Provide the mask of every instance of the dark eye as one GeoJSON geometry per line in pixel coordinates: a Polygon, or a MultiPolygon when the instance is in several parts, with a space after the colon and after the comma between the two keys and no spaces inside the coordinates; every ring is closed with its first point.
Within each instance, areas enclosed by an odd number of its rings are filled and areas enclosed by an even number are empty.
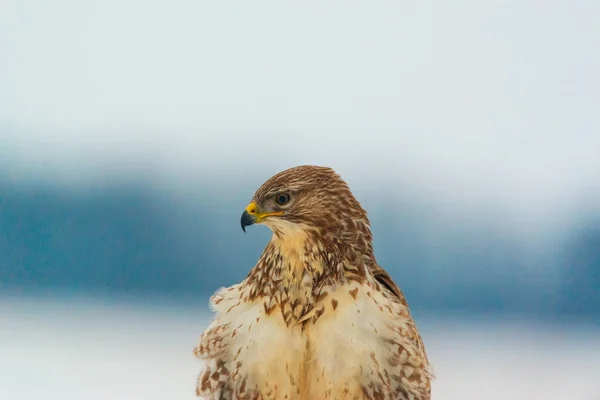
{"type": "Polygon", "coordinates": [[[275,196],[275,200],[277,204],[282,205],[284,205],[289,202],[290,198],[289,194],[285,193],[280,193],[275,196]]]}

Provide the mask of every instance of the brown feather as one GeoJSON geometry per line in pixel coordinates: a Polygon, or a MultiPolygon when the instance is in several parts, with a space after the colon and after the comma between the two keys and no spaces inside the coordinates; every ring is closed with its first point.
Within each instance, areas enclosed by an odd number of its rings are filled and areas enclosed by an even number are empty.
{"type": "Polygon", "coordinates": [[[248,399],[252,398],[302,400],[315,398],[332,400],[336,399],[429,400],[431,374],[425,348],[402,291],[386,271],[378,265],[373,251],[371,230],[367,214],[340,176],[328,167],[301,166],[283,171],[270,178],[257,190],[252,199],[263,214],[275,215],[259,221],[273,230],[273,236],[255,266],[241,283],[219,291],[211,300],[217,315],[200,339],[194,353],[206,362],[204,371],[198,379],[197,393],[211,400],[248,399]],[[290,198],[289,204],[279,204],[276,200],[282,192],[290,198]]]}

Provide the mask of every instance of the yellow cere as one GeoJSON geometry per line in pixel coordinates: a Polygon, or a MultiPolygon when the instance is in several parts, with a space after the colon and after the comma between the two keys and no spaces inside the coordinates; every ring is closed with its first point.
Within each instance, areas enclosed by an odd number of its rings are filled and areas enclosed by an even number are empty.
{"type": "Polygon", "coordinates": [[[250,214],[255,215],[257,211],[257,207],[255,202],[251,202],[246,208],[245,210],[250,214]]]}
{"type": "Polygon", "coordinates": [[[284,214],[282,211],[278,212],[263,213],[259,213],[258,210],[257,206],[255,202],[251,202],[246,208],[245,210],[250,214],[256,217],[256,223],[258,223],[264,219],[270,216],[280,216],[284,214]]]}

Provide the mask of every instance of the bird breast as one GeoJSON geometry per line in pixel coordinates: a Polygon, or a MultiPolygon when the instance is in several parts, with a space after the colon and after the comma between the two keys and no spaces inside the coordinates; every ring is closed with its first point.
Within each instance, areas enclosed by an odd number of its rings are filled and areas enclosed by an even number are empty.
{"type": "MultiPolygon", "coordinates": [[[[414,384],[417,391],[423,382],[407,379],[399,375],[400,371],[417,372],[421,361],[411,350],[414,346],[409,335],[402,336],[399,332],[409,332],[408,320],[401,318],[401,304],[392,302],[379,291],[360,283],[354,282],[343,287],[333,288],[322,298],[318,306],[323,308],[317,318],[287,327],[279,312],[267,316],[260,302],[239,302],[240,287],[228,293],[226,288],[217,297],[217,318],[213,324],[227,327],[211,341],[224,347],[222,357],[228,370],[233,374],[231,381],[236,391],[242,388],[246,394],[261,393],[264,399],[326,399],[340,399],[369,398],[366,394],[371,390],[384,394],[380,399],[393,399],[400,386],[414,384]]],[[[211,339],[202,337],[201,342],[210,343],[211,339]]],[[[369,395],[377,398],[374,392],[369,395]]]]}

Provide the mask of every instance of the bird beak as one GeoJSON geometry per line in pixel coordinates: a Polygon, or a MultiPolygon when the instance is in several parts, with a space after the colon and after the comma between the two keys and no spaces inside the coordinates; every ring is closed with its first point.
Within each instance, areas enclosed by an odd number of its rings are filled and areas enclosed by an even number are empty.
{"type": "Polygon", "coordinates": [[[246,232],[246,227],[254,224],[259,223],[266,218],[270,216],[280,216],[284,214],[283,212],[270,212],[272,213],[264,212],[259,212],[257,205],[253,200],[246,208],[241,217],[241,226],[243,231],[246,232]]]}
{"type": "Polygon", "coordinates": [[[246,227],[256,223],[258,220],[259,213],[258,212],[258,208],[255,202],[253,200],[246,208],[241,217],[241,226],[243,231],[246,232],[246,227]]]}

